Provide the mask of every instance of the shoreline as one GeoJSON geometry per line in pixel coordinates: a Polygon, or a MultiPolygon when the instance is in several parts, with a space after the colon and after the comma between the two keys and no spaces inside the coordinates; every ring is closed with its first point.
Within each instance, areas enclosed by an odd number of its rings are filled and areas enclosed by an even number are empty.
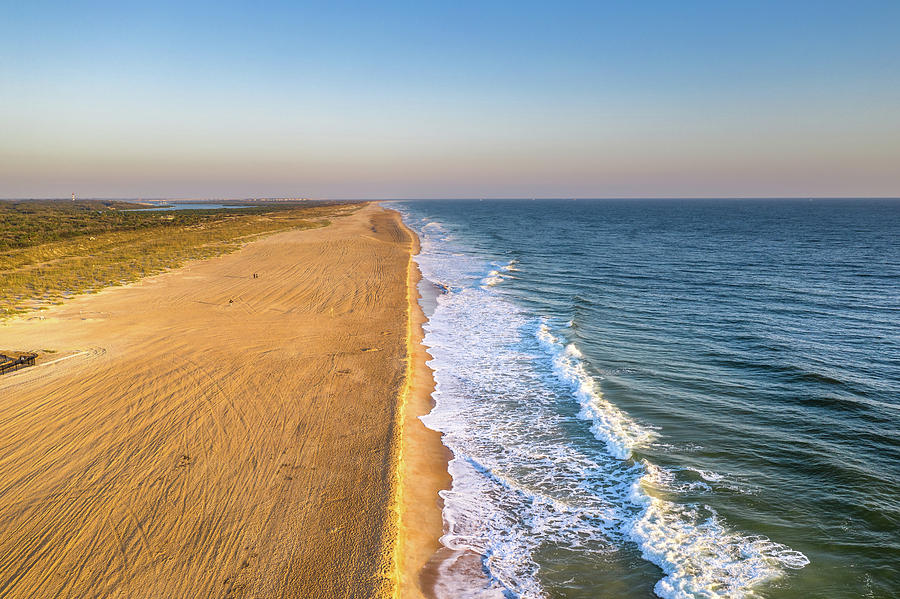
{"type": "Polygon", "coordinates": [[[452,549],[443,545],[440,539],[446,531],[443,519],[444,502],[439,492],[451,489],[453,481],[448,465],[455,455],[442,441],[443,433],[426,427],[419,417],[429,414],[436,404],[432,396],[435,389],[434,371],[426,364],[432,357],[424,340],[424,326],[435,310],[440,293],[435,283],[424,278],[415,259],[421,248],[418,236],[403,220],[399,212],[389,209],[397,214],[400,223],[412,239],[407,286],[409,309],[408,332],[409,378],[401,406],[403,425],[398,491],[399,496],[397,541],[395,556],[398,577],[397,596],[401,599],[454,599],[461,596],[486,598],[497,596],[490,589],[491,583],[483,564],[484,556],[473,551],[452,549]]]}
{"type": "Polygon", "coordinates": [[[421,297],[419,284],[423,279],[414,257],[421,250],[417,234],[404,223],[399,213],[389,208],[411,240],[406,284],[408,309],[407,326],[407,345],[408,365],[407,382],[400,405],[401,426],[397,496],[398,529],[395,551],[395,566],[397,570],[397,596],[403,599],[433,599],[433,569],[429,567],[442,548],[440,541],[444,529],[443,518],[443,501],[439,495],[439,491],[450,488],[451,480],[447,467],[452,455],[441,439],[441,433],[427,428],[419,418],[433,409],[434,377],[427,361],[432,359],[424,342],[423,324],[428,320],[419,301],[421,297]]]}

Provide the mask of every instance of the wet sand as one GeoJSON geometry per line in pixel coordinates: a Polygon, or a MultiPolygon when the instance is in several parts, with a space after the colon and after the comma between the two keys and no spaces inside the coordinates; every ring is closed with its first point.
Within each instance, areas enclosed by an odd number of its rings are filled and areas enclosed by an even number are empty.
{"type": "MultiPolygon", "coordinates": [[[[437,492],[450,487],[451,481],[446,464],[452,456],[441,440],[441,434],[424,426],[419,417],[428,413],[433,408],[432,393],[434,386],[432,372],[426,363],[431,358],[422,342],[426,317],[420,304],[422,297],[422,278],[417,265],[410,259],[407,285],[410,314],[409,323],[409,344],[411,360],[411,378],[405,398],[399,479],[401,483],[399,508],[400,520],[397,550],[397,560],[399,575],[399,596],[405,599],[434,598],[434,579],[432,563],[441,550],[439,539],[443,531],[442,502],[437,492]]],[[[418,253],[418,240],[414,233],[407,229],[414,242],[413,253],[418,253]]]]}
{"type": "Polygon", "coordinates": [[[415,418],[430,408],[428,371],[416,370],[407,382],[406,353],[414,349],[415,364],[424,363],[419,346],[421,315],[406,284],[418,273],[409,257],[415,239],[394,213],[371,204],[323,229],[285,232],[256,242],[231,255],[192,263],[176,271],[73,300],[35,317],[0,324],[0,346],[12,349],[52,349],[73,357],[0,377],[0,597],[369,597],[416,596],[418,568],[437,547],[441,516],[435,493],[447,476],[439,439],[415,418]],[[406,460],[399,462],[402,429],[406,460]],[[401,535],[397,537],[397,512],[401,515],[401,535]]]}

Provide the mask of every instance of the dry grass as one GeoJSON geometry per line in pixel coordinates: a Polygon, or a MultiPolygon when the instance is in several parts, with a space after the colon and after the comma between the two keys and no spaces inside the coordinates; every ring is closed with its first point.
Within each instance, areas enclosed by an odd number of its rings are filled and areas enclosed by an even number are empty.
{"type": "Polygon", "coordinates": [[[310,228],[325,225],[329,217],[355,210],[359,205],[326,204],[282,206],[278,205],[254,207],[249,212],[221,210],[199,211],[190,214],[161,212],[122,212],[99,203],[86,209],[68,204],[39,203],[36,209],[33,203],[20,206],[4,202],[0,209],[0,246],[6,249],[0,253],[0,318],[42,308],[59,303],[71,295],[95,292],[107,286],[123,284],[179,266],[192,259],[206,258],[234,251],[247,242],[267,234],[294,228],[310,228]]]}

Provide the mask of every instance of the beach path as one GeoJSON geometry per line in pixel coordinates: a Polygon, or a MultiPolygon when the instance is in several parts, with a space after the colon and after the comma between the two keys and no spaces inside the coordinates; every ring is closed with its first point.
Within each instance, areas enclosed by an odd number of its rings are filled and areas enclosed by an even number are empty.
{"type": "Polygon", "coordinates": [[[74,300],[33,317],[0,325],[0,346],[51,349],[72,357],[0,377],[0,597],[380,597],[390,593],[391,498],[398,395],[404,386],[407,306],[406,284],[411,240],[396,214],[372,204],[321,229],[285,232],[254,242],[234,254],[191,263],[179,270],[74,300]]]}

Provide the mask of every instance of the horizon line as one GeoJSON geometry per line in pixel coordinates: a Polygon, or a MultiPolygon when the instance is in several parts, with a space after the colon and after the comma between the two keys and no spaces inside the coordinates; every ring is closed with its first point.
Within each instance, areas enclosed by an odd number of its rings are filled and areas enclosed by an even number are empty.
{"type": "MultiPolygon", "coordinates": [[[[170,196],[148,197],[104,196],[76,197],[76,201],[163,201],[178,202],[244,201],[253,202],[276,201],[294,201],[298,202],[313,201],[358,201],[377,202],[400,201],[487,201],[491,200],[510,201],[589,201],[612,200],[730,200],[738,201],[743,200],[900,200],[900,195],[854,196],[807,196],[803,195],[781,196],[733,196],[701,195],[699,196],[548,196],[541,197],[505,196],[478,197],[474,196],[458,197],[449,196],[421,197],[417,196],[376,198],[368,197],[304,197],[298,196],[242,197],[232,196],[212,197],[184,197],[170,196]]],[[[1,197],[0,201],[73,201],[70,197],[1,197]]]]}

